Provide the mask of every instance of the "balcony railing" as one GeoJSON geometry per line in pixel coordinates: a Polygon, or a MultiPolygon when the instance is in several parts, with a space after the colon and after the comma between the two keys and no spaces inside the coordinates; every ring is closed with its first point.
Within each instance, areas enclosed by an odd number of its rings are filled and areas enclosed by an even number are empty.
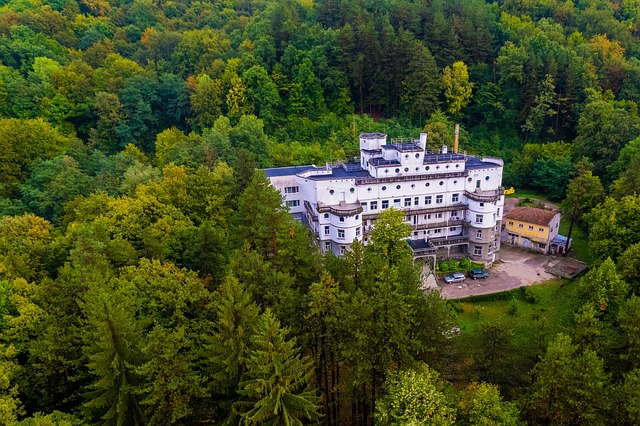
{"type": "MultiPolygon", "coordinates": [[[[459,203],[453,205],[445,206],[437,205],[433,207],[409,207],[403,208],[393,207],[401,210],[407,215],[416,215],[433,213],[453,211],[463,210],[468,208],[468,204],[464,203],[459,203]]],[[[365,212],[363,215],[363,219],[373,219],[377,218],[380,213],[378,212],[365,212]]]]}
{"type": "Polygon", "coordinates": [[[504,193],[504,188],[500,186],[497,190],[485,191],[476,192],[466,191],[465,192],[466,197],[479,202],[494,202],[499,200],[504,193]]]}
{"type": "Polygon", "coordinates": [[[376,177],[364,177],[356,178],[356,184],[372,184],[388,182],[408,181],[425,180],[425,179],[432,180],[457,177],[466,177],[469,171],[465,171],[442,173],[425,174],[405,175],[374,178],[376,177]]]}
{"type": "Polygon", "coordinates": [[[306,200],[304,202],[304,206],[307,213],[311,218],[315,223],[318,219],[317,215],[314,210],[310,203],[306,200]]]}
{"type": "Polygon", "coordinates": [[[445,246],[447,245],[463,243],[468,241],[468,236],[454,236],[452,237],[430,238],[429,241],[431,243],[436,247],[441,246],[445,246]]]}
{"type": "Polygon", "coordinates": [[[338,216],[352,216],[360,213],[364,210],[361,205],[352,204],[336,205],[325,205],[318,203],[317,209],[318,213],[323,213],[328,212],[338,216]]]}

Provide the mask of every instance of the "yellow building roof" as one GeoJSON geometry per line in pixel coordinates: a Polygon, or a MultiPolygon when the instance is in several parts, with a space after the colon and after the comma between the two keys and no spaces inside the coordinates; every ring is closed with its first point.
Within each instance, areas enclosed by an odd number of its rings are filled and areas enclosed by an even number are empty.
{"type": "Polygon", "coordinates": [[[516,207],[504,217],[505,218],[518,221],[540,225],[545,226],[549,226],[556,213],[550,210],[531,207],[516,207]]]}

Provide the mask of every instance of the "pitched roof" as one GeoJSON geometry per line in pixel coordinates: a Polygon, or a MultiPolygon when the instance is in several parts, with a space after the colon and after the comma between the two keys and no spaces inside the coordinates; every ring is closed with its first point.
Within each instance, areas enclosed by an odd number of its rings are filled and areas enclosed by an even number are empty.
{"type": "Polygon", "coordinates": [[[550,210],[543,209],[532,207],[516,207],[504,217],[509,219],[546,226],[548,226],[556,214],[556,213],[550,210]]]}

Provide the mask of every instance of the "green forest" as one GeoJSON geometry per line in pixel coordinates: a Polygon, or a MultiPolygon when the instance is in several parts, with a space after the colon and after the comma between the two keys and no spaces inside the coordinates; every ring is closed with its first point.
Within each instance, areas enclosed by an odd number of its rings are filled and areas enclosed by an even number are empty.
{"type": "MultiPolygon", "coordinates": [[[[0,424],[38,426],[115,425],[474,425],[640,425],[640,2],[636,0],[157,0],[0,0],[0,424]],[[356,243],[344,257],[322,256],[309,232],[292,218],[260,169],[350,159],[357,155],[360,132],[383,132],[392,137],[413,137],[425,130],[433,147],[452,143],[455,123],[461,123],[461,150],[505,159],[504,185],[537,192],[560,204],[572,227],[585,232],[592,266],[582,278],[557,284],[573,297],[549,303],[561,305],[562,321],[540,307],[524,329],[489,321],[461,330],[462,305],[419,290],[420,274],[403,239],[411,232],[400,211],[383,213],[366,246],[356,243]]],[[[534,307],[541,299],[534,289],[511,296],[510,317],[524,318],[518,299],[534,307]]]]}

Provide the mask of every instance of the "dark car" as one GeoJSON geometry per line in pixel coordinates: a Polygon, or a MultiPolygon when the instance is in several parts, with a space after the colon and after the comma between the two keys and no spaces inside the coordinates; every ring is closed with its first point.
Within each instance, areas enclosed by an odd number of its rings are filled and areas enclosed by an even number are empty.
{"type": "Polygon", "coordinates": [[[488,277],[488,273],[482,269],[475,269],[470,272],[470,277],[475,280],[476,279],[484,279],[488,277]]]}

